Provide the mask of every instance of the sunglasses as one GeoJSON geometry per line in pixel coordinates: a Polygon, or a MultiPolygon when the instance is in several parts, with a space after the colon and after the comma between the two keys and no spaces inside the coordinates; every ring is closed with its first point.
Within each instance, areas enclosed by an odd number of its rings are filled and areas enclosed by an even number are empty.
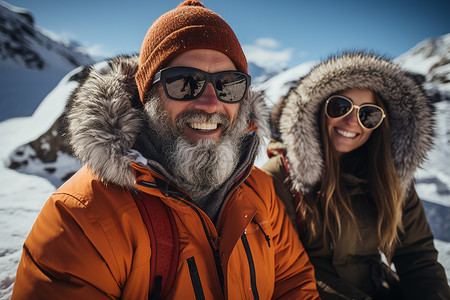
{"type": "Polygon", "coordinates": [[[251,79],[249,75],[239,71],[223,71],[215,73],[209,73],[195,68],[187,67],[170,67],[161,70],[155,74],[154,84],[158,82],[162,83],[165,94],[169,99],[181,101],[190,101],[199,98],[203,93],[208,83],[212,83],[218,100],[227,103],[238,103],[243,100],[246,95],[250,85],[251,79]]]}
{"type": "Polygon", "coordinates": [[[377,128],[382,122],[386,115],[383,109],[377,105],[371,104],[364,104],[360,106],[353,104],[352,100],[344,96],[338,95],[334,95],[327,99],[325,106],[325,112],[328,118],[344,118],[352,112],[355,107],[358,110],[357,117],[359,124],[364,128],[368,130],[373,130],[377,128]]]}

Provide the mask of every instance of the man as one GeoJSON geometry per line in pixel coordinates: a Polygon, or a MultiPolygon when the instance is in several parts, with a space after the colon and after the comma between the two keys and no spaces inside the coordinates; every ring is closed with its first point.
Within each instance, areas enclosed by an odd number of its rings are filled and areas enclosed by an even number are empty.
{"type": "Polygon", "coordinates": [[[123,57],[110,61],[107,69],[92,69],[70,100],[67,116],[69,137],[75,153],[86,165],[53,194],[44,207],[24,245],[23,257],[19,265],[12,299],[144,299],[164,296],[169,299],[318,299],[313,269],[280,201],[276,198],[271,179],[252,166],[266,125],[263,100],[249,93],[250,78],[247,74],[247,62],[236,36],[224,20],[197,1],[190,0],[160,17],[150,28],[144,40],[139,59],[123,57]],[[174,281],[166,294],[159,294],[157,282],[150,282],[150,263],[153,249],[143,220],[145,212],[134,202],[156,196],[172,212],[179,237],[179,254],[174,281]]]}

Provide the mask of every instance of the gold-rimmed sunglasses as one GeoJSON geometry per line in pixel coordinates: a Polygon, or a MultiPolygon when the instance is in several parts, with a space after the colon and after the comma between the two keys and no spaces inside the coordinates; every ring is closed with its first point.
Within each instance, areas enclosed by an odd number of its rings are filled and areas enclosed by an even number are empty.
{"type": "Polygon", "coordinates": [[[327,117],[335,119],[338,118],[343,118],[350,114],[355,107],[357,110],[357,119],[359,124],[364,128],[368,130],[373,130],[380,126],[386,116],[384,110],[380,107],[374,104],[355,105],[350,98],[340,95],[333,95],[327,99],[325,106],[325,112],[327,117]]]}

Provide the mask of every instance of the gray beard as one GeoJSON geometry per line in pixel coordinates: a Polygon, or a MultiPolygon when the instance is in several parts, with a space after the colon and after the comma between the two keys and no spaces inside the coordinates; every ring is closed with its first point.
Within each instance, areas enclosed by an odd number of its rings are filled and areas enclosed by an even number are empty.
{"type": "Polygon", "coordinates": [[[218,113],[210,114],[202,112],[185,112],[176,117],[176,125],[172,123],[170,116],[163,108],[160,98],[155,94],[146,101],[145,109],[149,118],[151,134],[154,138],[152,142],[162,155],[163,163],[167,169],[177,180],[176,184],[190,195],[195,203],[200,205],[208,200],[208,196],[218,189],[231,176],[239,161],[241,144],[246,135],[248,128],[248,121],[250,114],[250,105],[248,101],[242,101],[235,120],[231,125],[227,115],[218,113]],[[193,144],[183,135],[183,128],[188,121],[195,121],[200,122],[211,121],[220,123],[222,127],[222,136],[219,141],[208,138],[202,138],[193,144]]]}

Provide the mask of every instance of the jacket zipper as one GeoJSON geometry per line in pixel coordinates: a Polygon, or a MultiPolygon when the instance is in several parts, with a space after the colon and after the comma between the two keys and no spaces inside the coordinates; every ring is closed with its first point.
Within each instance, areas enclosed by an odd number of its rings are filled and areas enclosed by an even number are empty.
{"type": "Polygon", "coordinates": [[[256,283],[256,273],[255,269],[254,262],[250,248],[246,235],[246,231],[245,230],[241,237],[242,242],[246,253],[249,265],[250,274],[251,288],[252,289],[253,297],[255,300],[259,300],[259,296],[256,283]]]}
{"type": "Polygon", "coordinates": [[[194,210],[194,211],[198,216],[200,220],[206,236],[211,249],[213,252],[214,259],[215,261],[216,269],[219,279],[222,291],[223,294],[224,292],[224,277],[221,265],[219,251],[216,247],[213,241],[213,239],[210,233],[206,223],[203,217],[198,209],[193,205],[189,202],[184,199],[175,196],[174,198],[184,203],[194,210]]]}
{"type": "MultiPolygon", "coordinates": [[[[183,196],[186,196],[180,192],[176,191],[169,190],[169,185],[167,185],[166,189],[161,191],[166,197],[170,196],[174,199],[180,201],[188,206],[196,213],[200,220],[204,231],[211,249],[213,253],[216,269],[223,294],[224,294],[224,277],[221,265],[221,262],[219,252],[214,243],[206,223],[203,217],[197,207],[196,207],[190,202],[180,197],[180,193],[183,196]]],[[[154,183],[141,180],[137,183],[146,187],[156,188],[159,189],[158,185],[154,183]]]]}
{"type": "Polygon", "coordinates": [[[191,279],[196,299],[199,300],[204,300],[205,298],[199,274],[194,257],[190,257],[192,258],[187,259],[188,266],[191,279]]]}

